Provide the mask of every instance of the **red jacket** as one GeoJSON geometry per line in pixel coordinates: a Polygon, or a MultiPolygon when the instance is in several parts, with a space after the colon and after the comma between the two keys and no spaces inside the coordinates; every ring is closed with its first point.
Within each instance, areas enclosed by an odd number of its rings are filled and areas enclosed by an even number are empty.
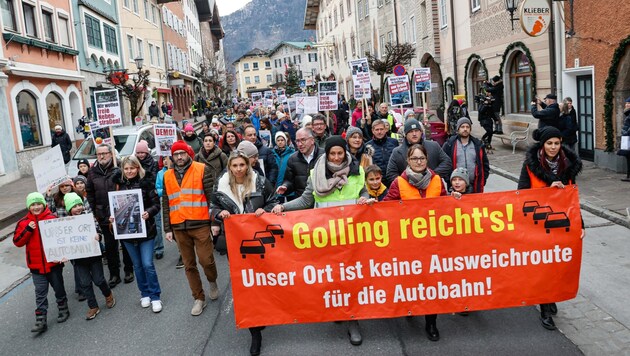
{"type": "Polygon", "coordinates": [[[29,211],[25,217],[18,221],[15,230],[13,240],[14,245],[18,247],[26,246],[26,259],[28,268],[41,274],[49,273],[52,267],[58,265],[58,263],[52,263],[47,261],[45,255],[38,225],[35,229],[31,229],[28,225],[33,220],[36,224],[42,220],[54,219],[56,218],[48,208],[47,206],[42,213],[36,216],[29,211]]]}

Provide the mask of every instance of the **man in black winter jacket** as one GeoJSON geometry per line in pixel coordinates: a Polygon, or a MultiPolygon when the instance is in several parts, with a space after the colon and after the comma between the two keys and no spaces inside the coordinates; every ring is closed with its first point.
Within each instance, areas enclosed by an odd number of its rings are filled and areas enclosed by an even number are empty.
{"type": "Polygon", "coordinates": [[[503,134],[501,118],[500,114],[503,104],[503,96],[504,86],[501,78],[498,75],[493,77],[491,81],[488,82],[485,88],[487,92],[491,93],[494,100],[492,104],[493,114],[494,112],[493,120],[495,124],[495,128],[494,133],[499,134],[503,134]]]}
{"type": "Polygon", "coordinates": [[[300,197],[304,192],[310,172],[314,167],[315,163],[324,150],[319,148],[315,143],[314,135],[312,130],[308,128],[302,128],[296,132],[296,139],[295,141],[298,151],[292,154],[288,159],[283,184],[277,188],[276,193],[286,195],[295,192],[295,197],[300,197]]]}
{"type": "Polygon", "coordinates": [[[445,153],[451,158],[453,169],[461,168],[465,168],[469,175],[467,185],[472,187],[472,193],[482,193],[490,172],[489,163],[484,144],[478,139],[471,135],[471,131],[472,121],[465,117],[458,119],[456,126],[457,134],[449,138],[444,144],[442,148],[445,153]]]}
{"type": "Polygon", "coordinates": [[[148,111],[150,118],[155,118],[153,117],[159,118],[160,116],[160,109],[157,105],[155,101],[152,101],[151,105],[149,106],[148,111]]]}
{"type": "Polygon", "coordinates": [[[372,122],[372,139],[366,143],[366,146],[370,146],[375,149],[372,158],[374,164],[378,165],[382,172],[386,172],[388,163],[393,150],[398,146],[398,141],[395,139],[387,136],[386,121],[380,119],[372,122]]]}
{"type": "Polygon", "coordinates": [[[560,124],[560,111],[559,106],[557,103],[557,96],[552,94],[548,94],[543,101],[537,98],[536,101],[531,101],[531,112],[533,117],[539,120],[538,127],[539,129],[548,126],[552,126],[556,128],[561,129],[560,124]],[[538,110],[538,106],[539,104],[542,110],[538,110]]]}
{"type": "Polygon", "coordinates": [[[264,176],[271,182],[276,182],[277,177],[278,173],[278,167],[276,163],[275,158],[272,151],[267,147],[263,145],[261,140],[257,135],[256,129],[253,125],[249,124],[244,127],[244,134],[243,139],[249,141],[255,145],[258,151],[259,160],[262,160],[263,166],[264,176]]]}

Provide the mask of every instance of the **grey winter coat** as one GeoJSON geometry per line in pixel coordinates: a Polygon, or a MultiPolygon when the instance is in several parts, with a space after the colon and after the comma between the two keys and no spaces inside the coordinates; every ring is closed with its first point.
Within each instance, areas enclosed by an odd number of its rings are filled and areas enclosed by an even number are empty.
{"type": "MultiPolygon", "coordinates": [[[[452,162],[448,155],[443,151],[437,142],[424,140],[421,143],[427,151],[428,159],[428,167],[439,175],[446,181],[450,181],[450,175],[452,172],[452,162]]],[[[401,175],[408,165],[406,158],[409,147],[411,146],[406,139],[405,139],[402,145],[399,146],[394,149],[389,160],[385,176],[385,183],[388,187],[391,183],[391,182],[401,175]]]]}

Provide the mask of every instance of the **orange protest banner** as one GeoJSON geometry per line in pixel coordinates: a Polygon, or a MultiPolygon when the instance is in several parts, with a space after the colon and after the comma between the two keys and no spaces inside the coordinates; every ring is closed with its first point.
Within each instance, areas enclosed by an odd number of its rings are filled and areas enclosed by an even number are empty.
{"type": "Polygon", "coordinates": [[[235,215],[225,221],[236,322],[238,328],[267,325],[394,317],[502,308],[556,302],[573,298],[577,294],[582,253],[581,220],[577,186],[563,189],[550,188],[466,195],[460,201],[450,197],[379,203],[369,206],[357,205],[291,212],[281,216],[265,214],[257,218],[253,214],[235,215]]]}

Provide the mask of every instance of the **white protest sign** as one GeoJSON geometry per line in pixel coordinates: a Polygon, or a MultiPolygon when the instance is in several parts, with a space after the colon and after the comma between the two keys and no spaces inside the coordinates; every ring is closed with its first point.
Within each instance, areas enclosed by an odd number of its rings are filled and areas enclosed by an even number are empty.
{"type": "Polygon", "coordinates": [[[94,96],[96,108],[96,116],[101,127],[116,126],[122,125],[122,120],[121,107],[118,95],[118,89],[110,89],[112,90],[95,91],[94,96]]]}
{"type": "Polygon", "coordinates": [[[132,189],[134,190],[113,191],[108,193],[110,207],[110,211],[114,217],[114,221],[113,225],[115,239],[143,238],[147,236],[145,220],[141,218],[144,209],[141,189],[132,189]]]}
{"type": "Polygon", "coordinates": [[[273,107],[274,103],[273,105],[273,99],[269,99],[265,98],[264,101],[264,106],[267,107],[273,107]]]}
{"type": "Polygon", "coordinates": [[[411,95],[410,91],[409,78],[405,75],[401,76],[392,76],[388,77],[388,82],[389,90],[391,101],[391,106],[400,105],[404,105],[411,104],[411,95]]]}
{"type": "Polygon", "coordinates": [[[109,128],[100,126],[99,122],[95,121],[96,122],[89,122],[88,125],[89,125],[93,141],[94,141],[95,147],[102,145],[111,145],[111,140],[109,128]]]}
{"type": "Polygon", "coordinates": [[[253,106],[262,106],[263,103],[262,98],[262,93],[258,92],[255,92],[251,94],[253,104],[255,105],[253,106]]]}
{"type": "Polygon", "coordinates": [[[31,160],[33,170],[33,174],[35,179],[38,192],[45,193],[50,185],[57,185],[68,178],[60,146],[58,145],[31,160]]]}
{"type": "Polygon", "coordinates": [[[370,79],[370,75],[368,63],[367,58],[363,58],[355,60],[349,62],[353,78],[354,92],[355,99],[371,99],[370,79]]]}
{"type": "Polygon", "coordinates": [[[296,112],[302,114],[314,114],[318,112],[318,97],[296,97],[296,112]]]}
{"type": "Polygon", "coordinates": [[[415,68],[413,74],[414,72],[414,87],[415,93],[430,92],[432,87],[431,84],[431,75],[430,68],[415,68]]]}
{"type": "Polygon", "coordinates": [[[70,260],[101,255],[100,244],[96,239],[97,233],[94,218],[92,214],[81,214],[83,215],[71,216],[58,219],[45,220],[39,221],[39,227],[45,256],[48,261],[60,261],[64,259],[70,260]]]}
{"type": "Polygon", "coordinates": [[[177,141],[177,130],[175,124],[154,124],[155,144],[158,156],[171,156],[171,148],[173,144],[177,141]]]}
{"type": "Polygon", "coordinates": [[[282,104],[284,104],[288,103],[288,99],[286,95],[279,95],[278,98],[278,102],[282,104]]]}
{"type": "Polygon", "coordinates": [[[329,81],[325,82],[318,82],[318,107],[319,111],[332,111],[338,109],[338,104],[337,100],[338,94],[337,82],[333,81],[329,81]]]}
{"type": "Polygon", "coordinates": [[[270,90],[268,91],[264,91],[264,98],[267,99],[273,99],[274,95],[272,91],[270,90]]]}

